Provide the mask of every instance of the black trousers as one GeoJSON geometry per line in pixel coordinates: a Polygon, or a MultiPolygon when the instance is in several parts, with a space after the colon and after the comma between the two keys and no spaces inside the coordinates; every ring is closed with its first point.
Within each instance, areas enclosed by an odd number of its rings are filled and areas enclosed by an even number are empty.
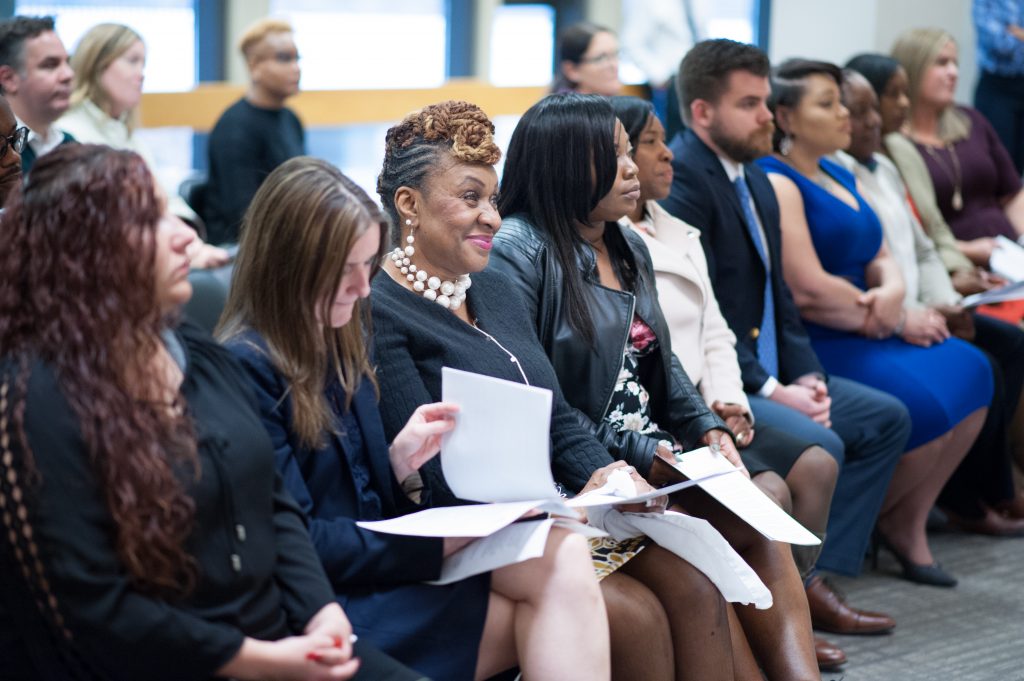
{"type": "Polygon", "coordinates": [[[1003,144],[1009,152],[1018,173],[1024,172],[1024,77],[1003,76],[982,72],[977,83],[975,95],[975,106],[991,123],[1003,144]]]}
{"type": "Polygon", "coordinates": [[[973,343],[987,355],[993,370],[994,386],[993,399],[985,422],[976,441],[941,493],[939,499],[939,504],[965,517],[981,517],[983,512],[980,501],[990,505],[1014,498],[1010,443],[1008,430],[1024,387],[1024,332],[1016,326],[988,316],[974,313],[976,337],[973,343]]]}
{"type": "Polygon", "coordinates": [[[354,646],[354,655],[359,658],[361,662],[360,667],[353,681],[431,681],[427,677],[408,668],[371,645],[360,640],[354,646]]]}

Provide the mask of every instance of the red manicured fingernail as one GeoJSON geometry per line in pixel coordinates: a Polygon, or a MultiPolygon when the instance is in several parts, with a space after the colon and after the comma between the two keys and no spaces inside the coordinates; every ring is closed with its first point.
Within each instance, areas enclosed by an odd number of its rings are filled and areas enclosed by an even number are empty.
{"type": "Polygon", "coordinates": [[[320,661],[321,657],[322,657],[320,653],[314,651],[310,651],[312,652],[307,653],[306,658],[308,660],[316,662],[320,661]]]}
{"type": "Polygon", "coordinates": [[[334,635],[336,636],[333,636],[334,646],[340,648],[342,645],[342,637],[338,635],[334,635]]]}

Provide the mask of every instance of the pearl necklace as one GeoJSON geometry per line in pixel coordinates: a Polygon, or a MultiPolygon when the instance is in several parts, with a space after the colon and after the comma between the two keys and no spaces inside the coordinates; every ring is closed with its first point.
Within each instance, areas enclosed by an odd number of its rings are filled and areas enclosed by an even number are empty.
{"type": "MultiPolygon", "coordinates": [[[[415,252],[414,244],[415,240],[414,236],[411,232],[406,238],[407,244],[406,248],[396,247],[390,256],[393,263],[411,284],[416,292],[422,293],[423,297],[440,305],[445,308],[456,310],[462,305],[466,297],[466,292],[471,285],[471,279],[468,274],[460,275],[456,281],[441,280],[435,276],[431,276],[425,271],[410,262],[415,252]]],[[[406,219],[406,224],[411,226],[411,220],[406,219]]]]}

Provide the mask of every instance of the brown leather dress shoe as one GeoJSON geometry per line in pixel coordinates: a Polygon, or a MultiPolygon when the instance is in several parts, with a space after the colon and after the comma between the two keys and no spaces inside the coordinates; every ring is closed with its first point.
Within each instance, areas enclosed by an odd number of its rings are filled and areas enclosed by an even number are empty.
{"type": "Polygon", "coordinates": [[[985,507],[983,516],[976,518],[965,517],[948,510],[944,510],[950,526],[954,527],[966,532],[993,536],[1008,537],[1024,536],[1024,518],[1014,518],[1008,514],[1004,515],[992,509],[985,507]]]}
{"type": "Polygon", "coordinates": [[[817,663],[821,671],[834,671],[847,662],[847,658],[843,650],[834,644],[816,636],[814,638],[814,645],[817,663]]]}
{"type": "Polygon", "coordinates": [[[806,588],[806,593],[814,628],[838,634],[880,634],[890,632],[896,625],[894,619],[885,614],[856,609],[847,604],[844,597],[819,575],[815,575],[806,588]]]}

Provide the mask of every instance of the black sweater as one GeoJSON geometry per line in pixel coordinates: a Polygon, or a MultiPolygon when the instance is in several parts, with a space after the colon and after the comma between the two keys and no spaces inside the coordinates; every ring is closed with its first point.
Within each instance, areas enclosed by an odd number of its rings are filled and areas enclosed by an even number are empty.
{"type": "MultiPolygon", "coordinates": [[[[115,531],[75,415],[52,368],[38,361],[32,365],[26,393],[25,430],[39,476],[38,486],[20,486],[28,502],[26,522],[13,524],[19,536],[30,526],[47,582],[23,579],[20,560],[6,539],[0,540],[0,654],[3,678],[62,679],[82,678],[171,680],[206,679],[236,654],[245,635],[270,640],[301,632],[311,616],[335,598],[306,532],[300,513],[274,470],[273,449],[262,425],[247,377],[229,354],[197,330],[179,330],[187,360],[181,392],[193,417],[201,472],[198,482],[186,477],[185,486],[195,502],[195,523],[186,547],[197,563],[200,581],[192,594],[176,602],[144,595],[131,586],[115,551],[115,531]],[[41,622],[32,593],[51,593],[72,639],[70,645],[41,622]]],[[[12,436],[13,466],[0,460],[6,511],[11,510],[12,487],[8,475],[22,470],[18,440],[12,436]]],[[[4,376],[12,376],[13,361],[0,363],[4,376]]]]}
{"type": "Polygon", "coordinates": [[[288,108],[275,110],[259,108],[243,99],[228,108],[217,122],[208,139],[209,176],[203,217],[207,224],[208,241],[215,244],[238,241],[240,223],[249,204],[262,182],[278,165],[291,158],[305,154],[304,131],[298,117],[288,108]]]}
{"type": "MultiPolygon", "coordinates": [[[[505,352],[478,330],[462,321],[450,311],[408,290],[382,272],[373,281],[372,308],[378,378],[382,395],[380,407],[387,437],[390,441],[405,424],[417,406],[441,400],[441,368],[445,366],[522,383],[522,377],[505,352]]],[[[551,437],[552,472],[556,480],[575,493],[587,483],[593,471],[614,461],[605,448],[581,427],[574,413],[562,396],[557,379],[537,338],[523,302],[506,277],[496,273],[482,272],[473,275],[467,301],[480,329],[492,335],[517,358],[531,385],[554,391],[551,437]]],[[[443,481],[439,460],[436,456],[421,471],[436,503],[446,498],[455,499],[443,481]]]]}

